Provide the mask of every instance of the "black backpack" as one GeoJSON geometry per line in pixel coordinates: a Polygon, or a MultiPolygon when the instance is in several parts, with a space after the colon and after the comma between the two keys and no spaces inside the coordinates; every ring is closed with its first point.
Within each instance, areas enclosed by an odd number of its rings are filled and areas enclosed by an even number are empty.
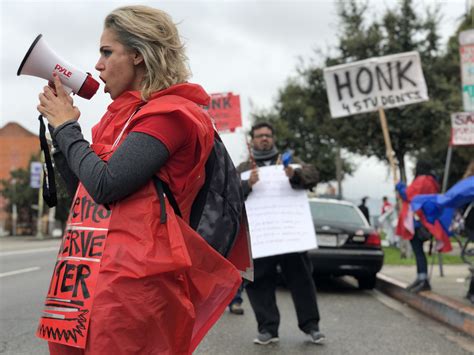
{"type": "MultiPolygon", "coordinates": [[[[241,218],[245,215],[244,196],[241,186],[240,175],[237,171],[219,135],[215,132],[213,148],[206,162],[205,167],[206,176],[204,184],[198,193],[193,203],[190,218],[190,226],[200,235],[217,251],[223,256],[227,256],[232,248],[241,226],[241,218]]],[[[168,185],[155,176],[154,179],[161,206],[161,223],[166,223],[165,201],[163,196],[165,193],[177,216],[182,216],[178,205],[168,185]]]]}

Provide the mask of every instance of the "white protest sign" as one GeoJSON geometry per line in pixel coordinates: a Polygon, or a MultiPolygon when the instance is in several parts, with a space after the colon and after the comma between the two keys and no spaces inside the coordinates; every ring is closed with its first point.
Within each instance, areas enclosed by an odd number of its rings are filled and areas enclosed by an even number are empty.
{"type": "Polygon", "coordinates": [[[461,66],[461,76],[463,95],[463,103],[464,111],[469,112],[474,112],[474,29],[460,32],[459,37],[460,50],[461,66]]]}
{"type": "MultiPolygon", "coordinates": [[[[252,253],[254,258],[304,251],[317,248],[316,237],[306,190],[298,190],[292,189],[282,165],[259,167],[259,180],[253,187],[246,201],[246,206],[251,238],[252,253]]],[[[248,179],[250,171],[242,174],[242,179],[248,179]]]]}
{"type": "Polygon", "coordinates": [[[455,146],[458,145],[474,145],[474,112],[469,113],[467,112],[461,112],[459,113],[455,113],[451,115],[451,122],[452,126],[451,137],[451,145],[455,146]]]}
{"type": "Polygon", "coordinates": [[[380,108],[388,108],[406,105],[424,101],[429,99],[418,52],[407,52],[399,54],[372,58],[347,64],[324,68],[324,77],[326,84],[332,118],[342,117],[360,113],[376,111],[380,108]]]}

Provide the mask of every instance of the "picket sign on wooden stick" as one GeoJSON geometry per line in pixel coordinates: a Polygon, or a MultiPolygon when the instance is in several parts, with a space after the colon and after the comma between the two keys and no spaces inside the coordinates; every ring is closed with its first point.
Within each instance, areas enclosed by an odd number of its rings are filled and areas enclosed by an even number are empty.
{"type": "MultiPolygon", "coordinates": [[[[374,57],[359,61],[329,67],[324,69],[324,78],[326,85],[331,117],[336,118],[369,112],[378,111],[383,133],[386,149],[386,154],[393,173],[394,185],[398,182],[397,168],[388,130],[384,109],[409,105],[429,100],[426,83],[423,74],[419,52],[405,52],[379,57],[374,57]]],[[[403,239],[401,243],[402,255],[408,256],[410,249],[403,239]]],[[[397,209],[400,210],[400,200],[397,198],[397,209]]]]}
{"type": "Polygon", "coordinates": [[[393,150],[390,137],[386,118],[385,113],[383,107],[379,107],[378,111],[384,139],[386,150],[386,155],[389,161],[392,171],[395,186],[397,184],[398,180],[397,169],[395,161],[394,156],[393,150]]]}

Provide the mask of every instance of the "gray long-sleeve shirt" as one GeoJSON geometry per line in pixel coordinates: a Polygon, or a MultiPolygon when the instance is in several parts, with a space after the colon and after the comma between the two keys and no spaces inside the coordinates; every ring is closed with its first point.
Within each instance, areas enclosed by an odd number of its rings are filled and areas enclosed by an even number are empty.
{"type": "Polygon", "coordinates": [[[53,156],[60,175],[65,180],[69,193],[73,195],[80,180],[95,202],[101,204],[108,204],[124,198],[144,186],[165,163],[169,157],[169,153],[165,145],[159,140],[147,134],[138,132],[131,132],[106,163],[91,149],[89,142],[84,139],[79,124],[75,121],[70,121],[59,126],[52,131],[53,143],[56,151],[53,156]]]}

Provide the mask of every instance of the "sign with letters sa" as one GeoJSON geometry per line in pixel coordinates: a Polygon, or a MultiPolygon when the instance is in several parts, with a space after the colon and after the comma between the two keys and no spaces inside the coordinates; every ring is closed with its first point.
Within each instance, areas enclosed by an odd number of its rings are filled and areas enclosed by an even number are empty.
{"type": "Polygon", "coordinates": [[[451,145],[455,146],[460,145],[474,145],[474,112],[461,112],[459,113],[455,113],[451,115],[451,122],[452,126],[451,137],[451,145]]]}
{"type": "Polygon", "coordinates": [[[214,119],[216,127],[218,131],[234,131],[236,127],[241,127],[242,123],[240,103],[240,96],[229,93],[221,93],[211,94],[211,101],[209,107],[206,108],[213,119],[214,119]]]}
{"type": "Polygon", "coordinates": [[[418,52],[406,52],[393,55],[372,58],[347,64],[324,68],[324,78],[326,83],[331,115],[334,118],[342,117],[362,113],[376,111],[380,108],[391,108],[425,101],[429,99],[418,52]]]}

